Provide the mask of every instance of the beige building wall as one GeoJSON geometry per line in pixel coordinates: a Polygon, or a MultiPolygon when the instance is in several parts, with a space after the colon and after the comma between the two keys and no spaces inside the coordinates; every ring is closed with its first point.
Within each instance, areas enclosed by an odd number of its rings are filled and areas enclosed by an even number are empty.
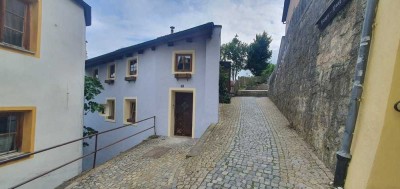
{"type": "Polygon", "coordinates": [[[379,1],[378,6],[374,29],[365,81],[364,90],[357,122],[354,140],[352,146],[352,152],[353,156],[348,171],[345,188],[347,189],[376,188],[400,188],[400,112],[395,111],[394,104],[400,100],[400,24],[397,24],[400,17],[400,1],[394,0],[386,0],[384,1],[379,1]]]}

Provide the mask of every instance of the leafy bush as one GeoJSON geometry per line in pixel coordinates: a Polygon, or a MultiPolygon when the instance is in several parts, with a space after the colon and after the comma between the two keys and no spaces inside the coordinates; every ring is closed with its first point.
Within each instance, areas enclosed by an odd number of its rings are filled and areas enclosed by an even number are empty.
{"type": "MultiPolygon", "coordinates": [[[[101,93],[102,90],[104,89],[100,81],[96,78],[85,76],[84,91],[84,99],[85,97],[84,106],[84,113],[85,115],[90,112],[92,113],[96,112],[100,112],[104,110],[104,106],[94,101],[93,101],[95,97],[96,96],[101,93]]],[[[98,133],[98,131],[90,127],[84,126],[83,129],[83,137],[89,136],[98,133]]],[[[83,146],[89,146],[88,142],[83,142],[83,146]]],[[[89,139],[91,138],[93,137],[89,137],[89,139]]]]}
{"type": "Polygon", "coordinates": [[[219,102],[222,103],[230,103],[231,98],[229,90],[230,86],[229,88],[230,84],[227,88],[227,83],[230,82],[230,77],[229,73],[225,72],[223,67],[220,67],[219,85],[219,102]]]}

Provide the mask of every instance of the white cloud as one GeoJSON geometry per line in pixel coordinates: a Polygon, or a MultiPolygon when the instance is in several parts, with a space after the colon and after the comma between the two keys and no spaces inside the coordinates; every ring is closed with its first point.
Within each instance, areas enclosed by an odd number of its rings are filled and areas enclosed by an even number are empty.
{"type": "Polygon", "coordinates": [[[252,42],[256,35],[265,31],[272,37],[273,41],[270,48],[273,50],[273,55],[272,62],[276,62],[276,59],[279,48],[281,36],[284,35],[284,26],[281,22],[283,3],[281,0],[204,0],[200,1],[186,0],[120,0],[116,1],[102,0],[86,0],[92,7],[92,26],[87,28],[88,48],[88,57],[93,57],[116,50],[120,48],[143,42],[169,33],[171,24],[176,27],[175,31],[179,31],[209,22],[214,22],[215,24],[222,25],[222,43],[229,42],[238,33],[239,39],[247,43],[252,42]]]}

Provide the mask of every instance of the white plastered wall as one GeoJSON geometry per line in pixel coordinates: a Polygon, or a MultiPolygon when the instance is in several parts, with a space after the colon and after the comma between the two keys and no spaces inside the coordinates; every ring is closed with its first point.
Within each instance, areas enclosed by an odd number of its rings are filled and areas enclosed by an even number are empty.
{"type": "MultiPolygon", "coordinates": [[[[74,139],[82,137],[83,107],[84,63],[86,57],[85,42],[85,33],[86,29],[83,8],[71,0],[62,1],[42,0],[42,21],[40,46],[41,46],[40,58],[25,55],[0,49],[0,107],[31,106],[36,107],[35,150],[39,150],[74,139]]],[[[12,186],[78,157],[82,155],[82,143],[78,142],[67,146],[36,155],[32,158],[0,167],[0,188],[8,188],[12,186]]],[[[53,188],[81,172],[81,160],[77,162],[25,185],[21,188],[53,188]]]]}

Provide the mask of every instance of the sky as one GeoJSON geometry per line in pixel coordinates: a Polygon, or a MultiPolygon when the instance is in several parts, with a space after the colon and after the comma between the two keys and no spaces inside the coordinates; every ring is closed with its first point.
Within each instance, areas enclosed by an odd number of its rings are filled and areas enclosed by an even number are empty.
{"type": "Polygon", "coordinates": [[[251,43],[256,35],[266,31],[272,38],[270,49],[274,52],[271,59],[272,63],[276,63],[281,37],[284,35],[285,25],[281,22],[284,0],[85,0],[92,8],[92,25],[87,28],[87,38],[88,58],[92,58],[118,49],[151,40],[170,33],[170,26],[175,26],[175,32],[191,28],[209,22],[213,22],[217,25],[222,25],[222,32],[221,37],[222,43],[227,43],[237,34],[240,40],[247,43],[251,43]]]}

